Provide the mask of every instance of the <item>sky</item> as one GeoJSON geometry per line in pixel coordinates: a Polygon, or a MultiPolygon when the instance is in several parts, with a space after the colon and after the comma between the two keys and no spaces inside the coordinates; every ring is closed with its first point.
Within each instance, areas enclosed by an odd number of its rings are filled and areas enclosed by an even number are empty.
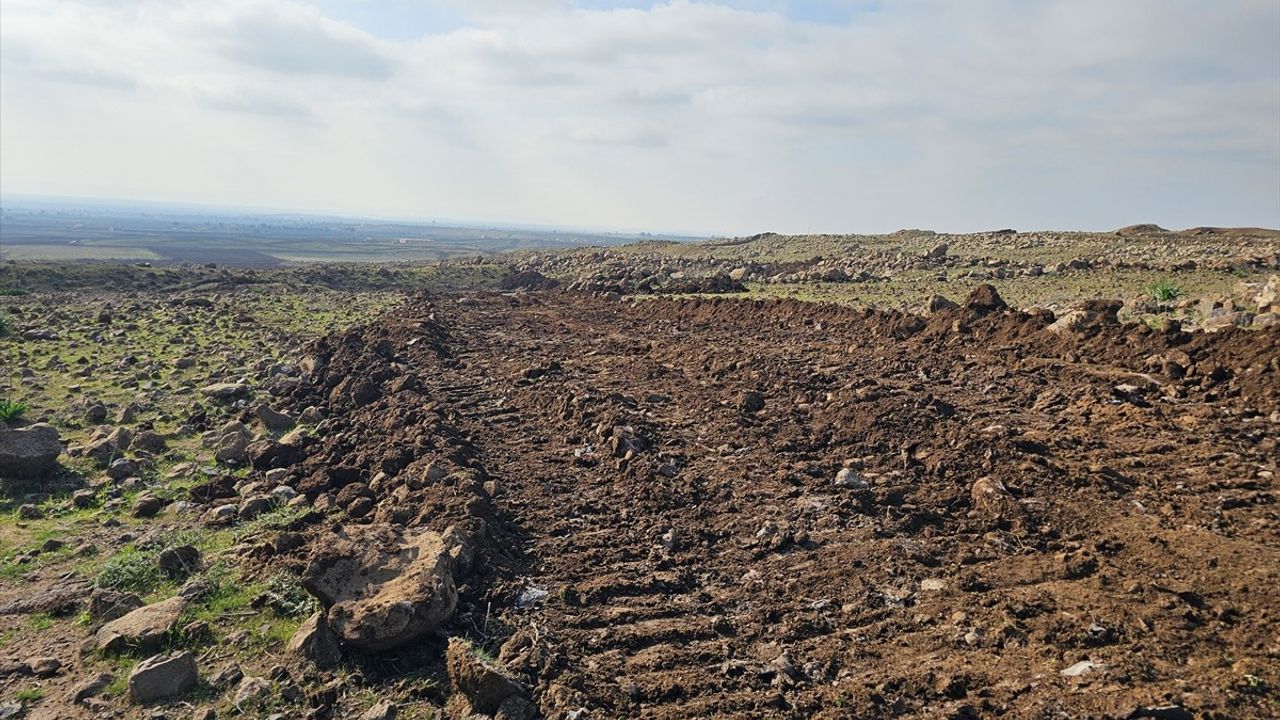
{"type": "Polygon", "coordinates": [[[1172,228],[1211,225],[1280,227],[1280,3],[1273,0],[780,0],[633,2],[611,0],[5,0],[0,6],[0,192],[211,204],[422,219],[443,218],[708,234],[1015,229],[1108,229],[1146,221],[1172,228]]]}

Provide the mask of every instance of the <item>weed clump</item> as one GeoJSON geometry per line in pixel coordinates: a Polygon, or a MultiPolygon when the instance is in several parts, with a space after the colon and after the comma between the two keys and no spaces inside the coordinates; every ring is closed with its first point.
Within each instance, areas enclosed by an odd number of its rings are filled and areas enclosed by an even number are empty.
{"type": "Polygon", "coordinates": [[[18,418],[24,414],[28,409],[27,403],[15,402],[5,399],[0,399],[0,422],[7,422],[18,418]]]}
{"type": "Polygon", "coordinates": [[[100,588],[118,590],[146,594],[158,587],[165,579],[159,568],[157,561],[158,552],[145,551],[130,547],[106,561],[95,580],[95,585],[100,588]]]}
{"type": "Polygon", "coordinates": [[[1154,282],[1148,286],[1147,290],[1150,296],[1157,302],[1170,302],[1182,297],[1186,294],[1179,285],[1166,278],[1154,282]]]}

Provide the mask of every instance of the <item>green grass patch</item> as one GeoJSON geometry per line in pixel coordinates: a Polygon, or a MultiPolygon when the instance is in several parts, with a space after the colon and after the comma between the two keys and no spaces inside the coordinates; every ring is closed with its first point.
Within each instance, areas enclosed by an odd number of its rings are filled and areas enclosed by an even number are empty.
{"type": "Polygon", "coordinates": [[[480,645],[472,644],[471,649],[472,653],[478,658],[488,664],[496,666],[498,665],[498,660],[493,654],[481,646],[480,645]]]}
{"type": "Polygon", "coordinates": [[[279,530],[289,527],[308,513],[310,508],[298,506],[280,505],[267,512],[237,526],[233,532],[235,539],[239,541],[265,532],[279,530]]]}
{"type": "Polygon", "coordinates": [[[8,400],[0,399],[0,422],[6,422],[17,419],[25,413],[30,407],[25,403],[19,402],[12,402],[8,400]]]}
{"type": "Polygon", "coordinates": [[[167,580],[157,566],[158,551],[150,551],[139,550],[131,545],[125,547],[121,552],[107,560],[99,572],[95,580],[95,585],[100,588],[132,592],[144,595],[152,592],[167,580]]]}
{"type": "Polygon", "coordinates": [[[127,692],[128,677],[134,667],[140,660],[128,654],[117,655],[104,659],[109,663],[114,680],[104,689],[103,694],[112,697],[121,697],[127,692]]]}
{"type": "Polygon", "coordinates": [[[52,615],[45,613],[36,613],[28,616],[28,624],[33,630],[42,631],[49,629],[55,624],[55,620],[52,615]]]}
{"type": "Polygon", "coordinates": [[[1166,278],[1162,278],[1153,282],[1147,286],[1147,292],[1155,301],[1163,303],[1167,302],[1171,302],[1184,296],[1185,292],[1181,287],[1170,279],[1166,278]]]}
{"type": "Polygon", "coordinates": [[[106,560],[98,571],[95,580],[95,585],[99,587],[137,593],[144,596],[157,592],[173,584],[173,580],[165,576],[158,567],[158,557],[165,549],[187,545],[193,546],[206,555],[226,548],[231,543],[228,533],[199,529],[182,529],[174,532],[164,539],[162,544],[141,549],[133,545],[128,545],[118,553],[106,560]]]}
{"type": "Polygon", "coordinates": [[[34,703],[42,699],[45,695],[44,689],[39,687],[29,687],[18,690],[14,695],[14,699],[19,702],[24,703],[34,703]]]}

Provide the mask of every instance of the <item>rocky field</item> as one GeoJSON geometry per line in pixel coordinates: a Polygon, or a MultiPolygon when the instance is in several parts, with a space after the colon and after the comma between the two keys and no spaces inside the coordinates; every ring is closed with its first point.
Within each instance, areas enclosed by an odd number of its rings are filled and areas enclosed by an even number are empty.
{"type": "Polygon", "coordinates": [[[1274,236],[1164,233],[1141,228],[1108,240],[910,235],[831,254],[845,239],[756,238],[692,246],[623,248],[412,266],[229,271],[222,268],[14,265],[0,267],[5,361],[0,399],[28,406],[0,429],[0,718],[595,718],[810,717],[851,718],[1255,718],[1280,716],[1280,518],[1275,505],[1280,409],[1280,342],[1274,236]],[[842,305],[777,297],[811,297],[833,292],[842,305]],[[845,278],[804,275],[837,267],[845,278]]]}
{"type": "Polygon", "coordinates": [[[561,252],[532,252],[515,256],[514,269],[526,273],[525,283],[545,284],[538,276],[573,290],[621,293],[741,294],[750,297],[781,297],[918,311],[927,310],[933,295],[961,296],[981,284],[992,283],[1007,300],[1021,307],[1041,306],[1060,311],[1085,298],[1110,298],[1122,300],[1121,318],[1159,324],[1171,319],[1207,328],[1267,326],[1280,322],[1280,282],[1267,283],[1280,269],[1280,231],[1253,229],[1198,228],[1174,233],[1152,225],[1137,225],[1111,233],[999,232],[955,235],[913,229],[881,236],[784,236],[768,233],[750,237],[690,244],[654,243],[561,252]]]}

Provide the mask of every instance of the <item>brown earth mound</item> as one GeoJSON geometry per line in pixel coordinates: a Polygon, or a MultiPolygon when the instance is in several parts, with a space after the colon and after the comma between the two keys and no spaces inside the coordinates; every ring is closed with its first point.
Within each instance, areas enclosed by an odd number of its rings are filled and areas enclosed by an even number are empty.
{"type": "Polygon", "coordinates": [[[1115,233],[1123,237],[1128,237],[1168,233],[1168,230],[1158,225],[1149,223],[1145,224],[1137,224],[1123,227],[1116,230],[1115,233]]]}
{"type": "MultiPolygon", "coordinates": [[[[446,633],[483,646],[548,718],[587,708],[580,717],[1262,718],[1277,713],[1280,523],[1274,503],[1280,400],[1280,331],[1207,335],[1120,325],[1107,307],[1091,308],[1069,332],[1050,331],[1053,315],[1011,311],[992,293],[927,317],[790,302],[683,300],[610,303],[572,293],[454,300],[419,298],[384,320],[317,343],[307,381],[291,399],[298,408],[315,405],[329,417],[302,443],[305,455],[260,451],[258,466],[284,465],[290,485],[350,524],[376,523],[456,536],[457,613],[439,635],[381,664],[386,682],[411,664],[444,677],[446,633]]],[[[312,545],[280,560],[300,570],[334,529],[314,527],[312,545]]]]}

